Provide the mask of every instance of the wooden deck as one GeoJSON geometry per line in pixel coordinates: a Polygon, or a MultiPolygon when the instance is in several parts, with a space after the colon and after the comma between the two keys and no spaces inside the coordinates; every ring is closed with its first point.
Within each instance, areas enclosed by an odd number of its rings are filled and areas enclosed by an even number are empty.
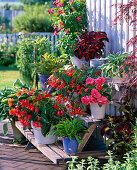
{"type": "Polygon", "coordinates": [[[76,156],[80,158],[87,158],[88,156],[97,157],[103,157],[107,154],[106,153],[105,151],[90,151],[82,152],[83,149],[86,143],[94,130],[96,126],[96,125],[94,122],[89,128],[89,133],[85,134],[83,138],[84,138],[83,142],[79,144],[78,151],[79,152],[74,155],[69,155],[64,152],[63,147],[61,142],[60,142],[53,144],[48,145],[42,144],[37,144],[34,137],[33,132],[31,132],[28,128],[27,130],[23,130],[23,126],[21,125],[19,121],[17,121],[16,124],[16,126],[21,132],[31,143],[32,144],[41,152],[53,162],[56,164],[58,164],[63,161],[64,162],[65,160],[65,162],[72,159],[73,156],[76,156]]]}

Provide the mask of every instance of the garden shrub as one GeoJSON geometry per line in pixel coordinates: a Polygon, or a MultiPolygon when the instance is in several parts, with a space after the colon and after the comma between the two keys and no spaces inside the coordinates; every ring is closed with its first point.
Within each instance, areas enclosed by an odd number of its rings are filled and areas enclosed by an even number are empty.
{"type": "Polygon", "coordinates": [[[53,0],[20,0],[20,2],[24,3],[26,5],[33,5],[37,3],[38,4],[45,4],[45,2],[49,2],[53,0]]]}
{"type": "Polygon", "coordinates": [[[6,66],[13,65],[15,64],[16,56],[18,48],[18,46],[16,45],[11,44],[13,43],[9,43],[5,38],[5,40],[0,46],[0,65],[4,65],[6,66]]]}
{"type": "Polygon", "coordinates": [[[14,29],[19,32],[23,31],[32,32],[53,32],[53,26],[52,28],[51,18],[47,12],[48,10],[44,5],[40,6],[36,5],[34,6],[29,6],[24,8],[24,10],[23,14],[20,15],[15,18],[13,22],[14,24],[14,29]]]}

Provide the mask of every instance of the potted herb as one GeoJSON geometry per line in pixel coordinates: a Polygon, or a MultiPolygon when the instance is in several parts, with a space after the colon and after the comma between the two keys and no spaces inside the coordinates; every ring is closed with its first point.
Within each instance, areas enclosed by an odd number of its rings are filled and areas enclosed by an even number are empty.
{"type": "MultiPolygon", "coordinates": [[[[83,33],[79,39],[78,43],[77,41],[76,44],[72,47],[74,50],[74,54],[77,58],[82,59],[84,57],[86,61],[90,61],[89,60],[92,59],[91,61],[93,61],[93,59],[99,58],[104,54],[104,48],[105,46],[104,41],[110,42],[109,41],[107,37],[107,34],[104,32],[97,32],[91,31],[93,32],[87,32],[83,33]]],[[[97,65],[93,65],[91,66],[95,66],[97,65]]]]}
{"type": "Polygon", "coordinates": [[[90,104],[90,107],[93,120],[94,119],[103,119],[105,115],[105,111],[107,107],[108,102],[111,98],[110,93],[110,89],[111,91],[109,84],[108,86],[104,77],[99,77],[94,79],[90,77],[89,76],[86,80],[86,83],[82,92],[82,96],[81,100],[83,104],[88,105],[90,104]]]}
{"type": "Polygon", "coordinates": [[[49,77],[52,73],[53,70],[58,69],[64,66],[65,64],[65,60],[62,58],[57,57],[52,54],[45,53],[41,58],[40,56],[40,62],[36,64],[36,68],[35,66],[36,71],[38,74],[40,78],[41,86],[42,84],[42,88],[44,91],[48,88],[45,87],[47,81],[49,77]]]}
{"type": "Polygon", "coordinates": [[[53,125],[57,124],[60,119],[65,116],[65,106],[60,105],[56,105],[55,102],[53,102],[51,97],[49,93],[41,93],[41,91],[35,90],[33,88],[33,91],[28,91],[28,93],[29,97],[27,99],[23,99],[14,107],[16,108],[11,109],[10,112],[13,115],[18,117],[18,119],[23,126],[23,127],[28,128],[29,128],[32,126],[33,129],[36,142],[40,144],[50,144],[55,142],[56,140],[56,136],[47,136],[51,129],[53,125]]]}
{"type": "Polygon", "coordinates": [[[129,69],[125,67],[122,69],[119,68],[121,67],[123,62],[125,61],[128,56],[128,52],[123,52],[123,54],[120,50],[119,52],[112,54],[111,54],[107,57],[102,60],[107,60],[107,63],[102,65],[100,68],[102,69],[102,73],[103,77],[112,77],[113,82],[116,83],[121,83],[123,82],[122,78],[123,76],[122,72],[123,72],[129,69]]]}
{"type": "Polygon", "coordinates": [[[57,134],[59,138],[60,137],[63,137],[63,145],[64,149],[67,154],[73,154],[77,152],[78,144],[79,143],[82,141],[82,137],[79,136],[79,133],[84,132],[88,132],[86,127],[83,125],[83,121],[80,121],[79,118],[74,118],[70,117],[64,120],[65,121],[61,121],[56,125],[55,125],[53,129],[55,130],[54,135],[57,134]]]}

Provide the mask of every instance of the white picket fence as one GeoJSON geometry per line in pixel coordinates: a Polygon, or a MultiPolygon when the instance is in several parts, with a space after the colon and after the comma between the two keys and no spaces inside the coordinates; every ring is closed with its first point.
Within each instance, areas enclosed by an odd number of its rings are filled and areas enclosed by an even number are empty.
{"type": "MultiPolygon", "coordinates": [[[[112,5],[121,3],[125,4],[129,2],[129,0],[87,0],[87,11],[89,27],[89,31],[102,31],[106,32],[109,39],[109,43],[106,43],[106,50],[105,54],[107,57],[108,53],[117,52],[120,50],[126,51],[130,51],[133,50],[134,46],[130,48],[128,48],[126,42],[134,35],[136,35],[136,28],[134,32],[132,28],[136,26],[134,25],[130,25],[124,21],[123,21],[115,26],[112,26],[113,21],[116,16],[117,10],[118,12],[118,7],[116,6],[112,6],[112,5]]],[[[114,104],[109,105],[109,107],[107,110],[107,114],[112,115],[118,115],[120,114],[118,110],[119,108],[118,104],[114,103],[114,104]]],[[[118,100],[121,95],[122,91],[121,89],[118,93],[117,91],[117,99],[118,97],[118,100]]],[[[136,99],[134,102],[134,104],[137,108],[137,96],[135,93],[136,99]]]]}
{"type": "MultiPolygon", "coordinates": [[[[52,48],[52,50],[53,52],[56,48],[57,50],[56,43],[57,45],[57,40],[62,36],[58,35],[60,36],[54,36],[54,35],[53,33],[45,32],[42,32],[38,33],[28,33],[27,35],[33,36],[34,35],[38,36],[42,38],[43,37],[47,38],[47,42],[49,42],[52,48]]],[[[23,37],[24,35],[20,33],[13,33],[11,34],[0,34],[0,44],[4,42],[9,43],[13,43],[13,45],[17,44],[22,39],[22,35],[23,37]]]]}

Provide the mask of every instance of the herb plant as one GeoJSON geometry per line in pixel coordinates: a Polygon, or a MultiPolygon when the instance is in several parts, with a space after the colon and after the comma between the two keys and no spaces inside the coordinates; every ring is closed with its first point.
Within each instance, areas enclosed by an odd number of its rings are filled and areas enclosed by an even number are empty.
{"type": "Polygon", "coordinates": [[[82,132],[88,132],[86,127],[82,124],[85,122],[79,120],[79,118],[75,118],[69,117],[62,121],[58,121],[60,122],[58,124],[54,126],[55,131],[54,134],[56,134],[60,137],[66,137],[70,139],[70,141],[73,137],[74,138],[80,143],[82,139],[83,138],[79,136],[79,133],[82,132]]]}

